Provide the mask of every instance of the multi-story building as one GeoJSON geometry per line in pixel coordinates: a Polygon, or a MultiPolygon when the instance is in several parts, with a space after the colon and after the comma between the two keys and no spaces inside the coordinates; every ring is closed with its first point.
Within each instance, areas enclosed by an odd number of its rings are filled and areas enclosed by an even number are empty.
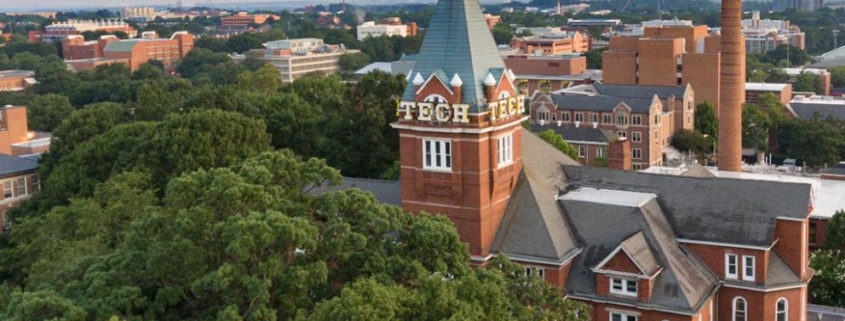
{"type": "Polygon", "coordinates": [[[803,11],[815,11],[820,9],[824,7],[824,0],[773,0],[772,5],[772,9],[775,11],[784,11],[789,9],[793,9],[803,11]]]}
{"type": "Polygon", "coordinates": [[[130,38],[137,36],[137,31],[130,25],[122,21],[113,19],[106,20],[70,20],[66,22],[56,22],[45,27],[40,39],[47,41],[54,41],[62,39],[72,35],[80,35],[84,32],[88,31],[97,32],[101,31],[106,33],[123,32],[127,34],[130,38]]]}
{"type": "Polygon", "coordinates": [[[98,65],[112,63],[126,63],[132,70],[136,70],[144,63],[150,60],[157,60],[162,62],[168,71],[172,71],[175,62],[185,57],[194,47],[194,37],[186,32],[176,32],[169,38],[157,38],[154,32],[144,32],[142,38],[122,40],[112,36],[104,36],[95,41],[86,41],[80,36],[70,36],[63,40],[63,52],[66,63],[78,71],[93,68],[98,65]]]}
{"type": "Polygon", "coordinates": [[[574,85],[590,84],[594,82],[596,78],[600,77],[600,70],[587,70],[586,57],[564,56],[555,57],[543,56],[509,56],[503,60],[512,73],[516,83],[518,94],[530,96],[537,92],[547,93],[564,89],[574,85]]]}
{"type": "Polygon", "coordinates": [[[146,22],[154,19],[157,17],[157,13],[155,7],[124,7],[122,10],[122,18],[132,21],[146,22]]]}
{"type": "Polygon", "coordinates": [[[502,22],[502,20],[501,16],[497,15],[485,14],[484,17],[486,21],[488,28],[491,29],[495,27],[498,24],[502,22]]]}
{"type": "Polygon", "coordinates": [[[619,137],[627,138],[631,143],[631,163],[634,170],[663,165],[663,150],[669,146],[673,135],[683,129],[692,129],[694,125],[694,94],[690,86],[680,87],[627,86],[611,85],[594,85],[581,86],[553,94],[535,94],[531,100],[531,122],[535,124],[560,122],[567,125],[578,124],[595,127],[615,133],[619,137]]]}
{"type": "Polygon", "coordinates": [[[333,74],[340,69],[339,60],[344,54],[360,52],[356,50],[347,50],[341,45],[325,45],[322,39],[308,38],[295,39],[272,41],[265,44],[265,49],[252,50],[242,55],[233,55],[232,59],[238,62],[243,62],[247,56],[252,56],[263,62],[270,64],[278,70],[283,83],[290,83],[299,78],[308,74],[314,73],[333,74]]]}
{"type": "Polygon", "coordinates": [[[746,51],[750,53],[762,53],[773,50],[779,46],[784,45],[789,45],[805,50],[805,33],[801,29],[796,26],[792,26],[789,21],[764,19],[760,20],[760,11],[753,11],[751,19],[742,20],[742,32],[745,37],[746,47],[746,51]]]}
{"type": "Polygon", "coordinates": [[[45,152],[49,149],[51,138],[50,133],[34,132],[29,131],[27,121],[27,109],[23,106],[14,106],[8,105],[4,107],[0,107],[0,154],[19,156],[37,154],[45,152]]]}
{"type": "Polygon", "coordinates": [[[16,92],[23,91],[27,88],[37,83],[35,79],[35,72],[28,70],[5,70],[0,72],[0,92],[5,91],[9,91],[16,92]]]}
{"type": "Polygon", "coordinates": [[[377,23],[373,21],[367,21],[357,27],[357,36],[358,40],[363,40],[369,37],[375,37],[386,36],[390,37],[394,36],[405,37],[417,35],[417,27],[416,23],[403,24],[399,18],[393,18],[391,19],[386,19],[377,23]]]}
{"type": "Polygon", "coordinates": [[[817,116],[821,119],[831,118],[837,120],[845,120],[845,100],[843,97],[823,96],[812,96],[796,95],[789,104],[790,110],[799,118],[807,120],[812,120],[817,116]]]}
{"type": "Polygon", "coordinates": [[[707,101],[713,104],[719,112],[720,98],[721,49],[720,37],[709,35],[707,26],[678,26],[644,27],[644,37],[619,36],[611,37],[609,50],[603,53],[603,83],[619,85],[672,86],[691,85],[695,92],[696,104],[707,101]]]}
{"type": "Polygon", "coordinates": [[[33,193],[40,191],[40,180],[37,174],[38,164],[37,158],[33,157],[22,157],[0,154],[0,222],[2,222],[2,226],[0,226],[0,234],[11,227],[11,221],[6,215],[8,210],[13,207],[17,206],[22,202],[30,198],[33,193]]]}
{"type": "MultiPolygon", "coordinates": [[[[808,217],[814,202],[810,185],[704,177],[654,175],[576,166],[576,162],[521,127],[525,119],[525,97],[516,93],[513,77],[499,56],[493,38],[486,29],[478,0],[441,0],[437,5],[412,77],[397,107],[398,121],[392,124],[400,136],[401,180],[396,183],[356,181],[359,188],[380,185],[372,190],[380,200],[393,202],[409,212],[444,213],[454,224],[463,241],[468,242],[472,265],[483,266],[496,256],[505,255],[525,267],[525,273],[559,286],[568,298],[591,305],[590,319],[598,321],[699,320],[806,320],[807,285],[813,273],[808,267],[808,217]]],[[[630,125],[632,107],[626,103],[617,105],[620,122],[630,125]]],[[[650,113],[666,120],[658,95],[653,96],[650,113]]],[[[684,100],[692,100],[690,89],[684,89],[684,100]]],[[[572,96],[602,100],[608,97],[572,96]]]]}
{"type": "Polygon", "coordinates": [[[252,15],[248,14],[245,12],[238,12],[236,14],[220,18],[220,24],[221,28],[228,29],[246,29],[251,24],[255,24],[260,25],[264,23],[271,18],[275,20],[279,20],[279,17],[274,15],[264,15],[260,14],[252,15]]]}
{"type": "Polygon", "coordinates": [[[786,68],[782,70],[789,76],[788,83],[795,83],[798,77],[805,73],[813,75],[817,77],[819,82],[821,85],[821,92],[813,93],[819,95],[826,96],[830,95],[832,76],[826,69],[816,68],[786,68]]]}
{"type": "Polygon", "coordinates": [[[792,84],[766,83],[746,83],[745,90],[746,103],[751,104],[755,104],[759,103],[759,97],[766,94],[774,94],[782,104],[787,105],[792,99],[792,84]]]}
{"type": "Polygon", "coordinates": [[[541,36],[518,37],[512,41],[511,46],[518,49],[524,53],[530,54],[551,56],[585,52],[590,50],[590,41],[588,36],[577,31],[572,31],[568,32],[564,32],[545,34],[541,36]]]}
{"type": "Polygon", "coordinates": [[[610,167],[607,161],[608,156],[612,149],[623,151],[628,154],[627,162],[628,166],[619,169],[631,170],[630,166],[631,160],[630,156],[631,150],[629,140],[619,137],[614,133],[605,129],[598,128],[597,124],[589,124],[577,123],[564,125],[562,121],[548,122],[543,121],[531,125],[530,130],[534,133],[539,133],[550,130],[561,136],[565,142],[572,146],[578,153],[577,161],[583,166],[598,167],[610,167]]]}

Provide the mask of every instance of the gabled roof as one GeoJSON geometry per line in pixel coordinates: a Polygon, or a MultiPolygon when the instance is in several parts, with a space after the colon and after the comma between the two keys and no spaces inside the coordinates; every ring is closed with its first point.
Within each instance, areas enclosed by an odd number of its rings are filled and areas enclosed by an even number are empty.
{"type": "Polygon", "coordinates": [[[778,218],[797,219],[805,219],[809,215],[808,210],[812,202],[811,184],[804,184],[722,178],[705,178],[635,173],[596,168],[566,166],[565,170],[570,183],[579,186],[658,194],[661,205],[679,238],[692,240],[766,247],[770,247],[774,241],[775,224],[778,218]]]}
{"type": "Polygon", "coordinates": [[[562,211],[553,196],[566,187],[562,169],[564,165],[577,165],[578,163],[523,128],[522,135],[523,159],[523,168],[510,199],[499,230],[493,242],[493,251],[506,254],[517,259],[527,259],[544,261],[550,264],[563,263],[577,253],[578,247],[570,230],[564,219],[562,211]]]}
{"type": "Polygon", "coordinates": [[[321,195],[329,192],[346,190],[355,188],[372,193],[380,203],[391,205],[401,206],[401,188],[400,181],[392,181],[343,177],[340,185],[334,186],[323,186],[309,192],[314,195],[321,195]]]}
{"type": "Polygon", "coordinates": [[[548,130],[552,130],[563,137],[564,141],[571,142],[575,141],[580,142],[608,143],[618,138],[615,134],[609,131],[598,128],[594,128],[589,124],[585,123],[578,127],[570,125],[557,126],[555,123],[549,123],[544,125],[536,124],[531,124],[531,132],[538,133],[548,130]]]}
{"type": "Polygon", "coordinates": [[[837,120],[845,120],[845,104],[817,103],[806,103],[798,101],[794,101],[789,104],[799,118],[807,120],[812,120],[817,112],[821,120],[830,117],[837,120]]]}
{"type": "Polygon", "coordinates": [[[573,95],[551,94],[553,100],[558,110],[577,110],[596,111],[611,112],[618,106],[623,103],[631,108],[633,113],[649,113],[653,102],[653,98],[628,98],[608,96],[591,96],[573,95]]]}
{"type": "Polygon", "coordinates": [[[687,313],[696,313],[719,285],[717,278],[690,252],[683,251],[678,243],[666,215],[662,210],[656,194],[648,193],[581,188],[572,190],[558,198],[583,250],[573,263],[566,285],[567,293],[575,297],[595,298],[610,302],[633,304],[646,308],[655,307],[687,313]],[[638,298],[610,297],[600,297],[596,288],[595,273],[591,270],[621,245],[626,246],[635,254],[630,256],[645,268],[664,268],[654,279],[653,290],[649,301],[642,303],[638,298]]]}
{"type": "Polygon", "coordinates": [[[839,163],[833,167],[823,170],[822,169],[822,174],[833,175],[840,175],[845,176],[845,162],[841,162],[839,163]]]}
{"type": "Polygon", "coordinates": [[[656,95],[661,99],[665,99],[673,95],[677,99],[683,99],[684,96],[689,87],[685,86],[652,86],[630,85],[616,85],[594,84],[593,85],[599,95],[619,97],[622,98],[639,98],[650,99],[656,95]]]}
{"type": "MultiPolygon", "coordinates": [[[[477,0],[440,0],[436,6],[434,15],[429,25],[419,53],[416,57],[416,65],[413,72],[421,74],[423,78],[427,78],[438,69],[442,69],[446,76],[445,83],[450,80],[457,73],[464,82],[462,89],[462,102],[471,104],[470,112],[476,112],[487,107],[479,103],[485,98],[483,82],[492,69],[498,68],[504,70],[505,65],[499,54],[498,50],[477,0]]],[[[403,95],[403,100],[414,101],[414,84],[409,83],[403,95]]]]}
{"type": "Polygon", "coordinates": [[[660,267],[654,255],[650,249],[647,241],[642,231],[640,231],[627,239],[620,244],[620,247],[624,252],[637,266],[645,275],[650,275],[658,270],[660,267]]]}
{"type": "Polygon", "coordinates": [[[704,167],[698,164],[692,166],[686,171],[681,174],[681,176],[689,177],[710,178],[714,178],[717,176],[711,172],[704,167]]]}
{"type": "Polygon", "coordinates": [[[38,169],[38,164],[37,159],[18,157],[4,154],[0,154],[0,177],[8,177],[34,172],[38,169]]]}

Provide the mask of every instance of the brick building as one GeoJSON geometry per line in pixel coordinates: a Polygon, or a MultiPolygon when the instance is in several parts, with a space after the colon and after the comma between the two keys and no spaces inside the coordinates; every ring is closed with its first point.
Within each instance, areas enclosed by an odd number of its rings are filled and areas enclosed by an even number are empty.
{"type": "Polygon", "coordinates": [[[554,57],[510,56],[504,59],[507,68],[511,70],[515,79],[518,93],[524,95],[532,95],[536,92],[548,93],[568,88],[574,85],[591,84],[599,75],[597,71],[587,70],[586,57],[576,57],[570,56],[554,57]]]}
{"type": "Polygon", "coordinates": [[[35,72],[28,70],[5,70],[0,72],[0,92],[5,91],[20,92],[37,83],[35,79],[35,72]]]}
{"type": "MultiPolygon", "coordinates": [[[[563,121],[551,122],[543,122],[531,125],[530,130],[534,133],[540,133],[549,130],[551,130],[562,137],[564,141],[578,151],[578,157],[577,161],[584,166],[597,167],[609,167],[607,161],[609,152],[613,148],[620,148],[612,145],[625,144],[624,149],[630,149],[630,144],[626,139],[621,139],[613,132],[587,124],[580,123],[563,125],[563,121]]],[[[631,159],[627,158],[628,164],[630,164],[631,159]]],[[[626,169],[630,170],[631,166],[627,166],[626,169]]]]}
{"type": "MultiPolygon", "coordinates": [[[[380,200],[402,206],[407,211],[445,214],[455,225],[463,241],[468,242],[472,263],[481,266],[497,255],[505,255],[525,267],[525,273],[541,278],[561,288],[567,297],[591,305],[591,320],[610,321],[784,320],[795,321],[806,320],[807,285],[813,273],[808,267],[808,217],[814,203],[810,185],[706,177],[665,176],[577,166],[576,162],[521,127],[525,107],[524,97],[517,94],[513,78],[499,57],[477,0],[441,0],[437,5],[412,78],[397,107],[398,121],[392,124],[400,136],[401,183],[356,181],[352,185],[373,191],[380,200]]],[[[663,105],[656,93],[649,104],[660,117],[676,118],[655,107],[663,105]]],[[[683,101],[693,101],[689,87],[683,87],[683,101]]],[[[586,99],[607,99],[607,96],[575,96],[586,99]]]]}
{"type": "Polygon", "coordinates": [[[157,38],[154,32],[145,32],[142,38],[122,40],[112,36],[104,36],[95,41],[86,41],[80,36],[71,36],[62,40],[65,63],[74,67],[76,71],[94,68],[98,65],[113,63],[126,63],[133,71],[138,69],[143,64],[150,60],[157,60],[163,63],[166,70],[171,71],[175,68],[174,63],[178,60],[184,58],[187,53],[194,48],[194,37],[186,32],[176,32],[169,38],[157,38]]]}
{"type": "Polygon", "coordinates": [[[79,35],[87,31],[98,32],[102,31],[108,33],[122,32],[126,33],[129,37],[133,37],[137,36],[137,31],[131,25],[119,20],[110,19],[108,20],[70,20],[66,22],[56,22],[44,27],[44,31],[40,38],[45,41],[54,41],[62,39],[72,35],[79,35]]]}
{"type": "Polygon", "coordinates": [[[236,14],[220,18],[220,27],[226,29],[247,29],[250,24],[255,24],[259,25],[264,24],[267,20],[271,18],[275,20],[279,20],[279,17],[274,15],[265,15],[261,14],[253,15],[248,14],[245,12],[238,12],[236,14]]]}
{"type": "Polygon", "coordinates": [[[753,11],[751,19],[746,19],[742,21],[742,32],[745,37],[746,47],[746,51],[750,53],[763,53],[773,50],[782,45],[789,45],[805,50],[806,35],[796,26],[791,25],[789,21],[764,19],[760,19],[760,11],[753,11]]]}
{"type": "Polygon", "coordinates": [[[721,46],[719,36],[709,36],[707,26],[695,26],[673,25],[674,26],[645,27],[643,37],[621,36],[611,37],[609,50],[603,53],[603,83],[618,85],[675,86],[690,84],[696,92],[696,105],[704,101],[711,102],[719,111],[720,99],[721,46]]]}
{"type": "Polygon", "coordinates": [[[518,49],[524,53],[537,55],[554,56],[565,54],[582,53],[590,50],[590,40],[588,36],[577,31],[571,31],[569,32],[564,32],[539,36],[521,37],[516,38],[512,41],[511,46],[518,49]]]}
{"type": "Polygon", "coordinates": [[[37,158],[31,157],[22,157],[0,154],[0,222],[2,222],[2,226],[0,226],[0,233],[4,232],[11,227],[11,221],[6,215],[8,210],[13,207],[17,206],[22,202],[30,198],[33,193],[40,191],[40,181],[37,173],[38,165],[37,158]]]}
{"type": "Polygon", "coordinates": [[[51,139],[49,133],[33,132],[29,131],[26,106],[14,106],[8,105],[4,107],[0,107],[0,154],[12,155],[19,156],[24,155],[39,154],[45,152],[49,149],[51,139]]]}
{"type": "Polygon", "coordinates": [[[637,170],[663,165],[663,150],[670,146],[672,136],[682,129],[692,129],[694,125],[694,93],[690,86],[679,87],[628,86],[612,85],[584,85],[553,94],[535,94],[531,100],[531,119],[532,124],[561,122],[567,125],[579,123],[588,126],[594,126],[614,133],[618,136],[626,138],[631,141],[632,169],[637,170]]]}
{"type": "Polygon", "coordinates": [[[768,94],[772,94],[779,98],[777,99],[786,106],[792,99],[792,84],[764,83],[746,83],[745,90],[746,103],[753,104],[758,104],[760,95],[768,94]]]}
{"type": "Polygon", "coordinates": [[[358,50],[348,50],[341,46],[324,44],[323,39],[307,38],[295,39],[272,41],[265,44],[265,49],[252,50],[242,55],[233,55],[232,59],[237,62],[243,62],[247,56],[254,56],[260,61],[270,64],[278,70],[283,83],[290,83],[303,76],[313,73],[333,74],[340,70],[340,58],[345,54],[359,52],[358,50]]]}

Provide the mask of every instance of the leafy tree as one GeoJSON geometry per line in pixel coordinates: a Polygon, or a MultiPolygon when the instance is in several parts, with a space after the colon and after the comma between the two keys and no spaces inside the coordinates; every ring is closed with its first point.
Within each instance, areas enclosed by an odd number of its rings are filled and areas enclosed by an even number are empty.
{"type": "Polygon", "coordinates": [[[767,114],[763,112],[760,108],[754,105],[743,104],[742,113],[742,148],[753,148],[759,151],[768,151],[768,141],[770,130],[770,121],[767,114]]]}
{"type": "Polygon", "coordinates": [[[831,73],[831,85],[834,87],[845,87],[845,66],[839,66],[826,69],[831,73]]]}
{"type": "Polygon", "coordinates": [[[164,67],[160,66],[161,62],[157,60],[151,60],[146,63],[140,65],[139,69],[133,73],[132,78],[135,80],[152,79],[156,79],[163,78],[165,74],[164,71],[164,67]]]}
{"type": "Polygon", "coordinates": [[[505,24],[501,23],[496,25],[492,30],[493,37],[497,45],[510,45],[511,42],[514,36],[514,32],[511,27],[505,24]]]}
{"type": "Polygon", "coordinates": [[[3,320],[18,321],[55,320],[70,321],[86,321],[86,312],[82,309],[74,304],[71,299],[65,298],[52,291],[40,291],[34,292],[13,293],[9,301],[8,306],[0,315],[3,320]]]}
{"type": "Polygon", "coordinates": [[[827,237],[824,245],[825,249],[837,250],[841,250],[845,249],[845,210],[838,210],[833,216],[828,224],[827,231],[827,237]]]}
{"type": "Polygon", "coordinates": [[[583,54],[587,60],[587,69],[602,69],[602,52],[609,50],[606,48],[600,48],[598,49],[593,49],[588,51],[583,54]]]}
{"type": "Polygon", "coordinates": [[[821,167],[825,164],[834,164],[842,159],[845,148],[845,133],[833,122],[819,119],[817,115],[813,120],[791,119],[780,124],[778,136],[778,150],[784,155],[806,161],[807,165],[813,167],[821,167]]]}
{"type": "Polygon", "coordinates": [[[537,136],[544,140],[574,160],[578,160],[579,156],[578,151],[573,147],[564,141],[563,137],[550,129],[539,133],[538,132],[537,136]]]}
{"type": "Polygon", "coordinates": [[[66,96],[55,94],[37,95],[28,103],[27,112],[28,123],[31,130],[51,132],[58,127],[61,122],[70,116],[74,110],[69,100],[66,96]]]}
{"type": "Polygon", "coordinates": [[[716,115],[715,107],[709,102],[705,101],[698,104],[696,107],[694,118],[694,127],[697,132],[713,137],[718,137],[718,119],[716,115]]]}
{"type": "Polygon", "coordinates": [[[163,78],[148,81],[140,85],[137,92],[137,98],[133,108],[130,111],[130,116],[133,120],[152,121],[164,120],[169,114],[178,112],[182,110],[187,96],[191,94],[194,89],[189,81],[181,78],[163,78]]]}
{"type": "Polygon", "coordinates": [[[366,66],[371,62],[369,57],[362,53],[355,53],[351,54],[346,54],[342,56],[339,61],[340,66],[344,71],[349,72],[354,72],[366,66]]]}
{"type": "Polygon", "coordinates": [[[209,50],[202,48],[197,48],[192,50],[178,63],[177,70],[183,78],[193,78],[196,74],[201,73],[206,66],[213,66],[222,63],[230,62],[231,58],[227,54],[221,53],[215,53],[209,50]]]}
{"type": "Polygon", "coordinates": [[[794,91],[805,92],[812,92],[816,94],[820,94],[824,92],[823,85],[821,79],[815,75],[808,72],[802,72],[796,79],[793,85],[794,91]]]}
{"type": "Polygon", "coordinates": [[[370,59],[371,61],[382,62],[389,62],[397,60],[397,56],[395,52],[393,43],[389,37],[385,36],[378,37],[369,37],[363,41],[362,48],[362,52],[366,54],[370,59]]]}
{"type": "Polygon", "coordinates": [[[811,303],[815,304],[838,307],[845,307],[845,282],[843,282],[842,277],[845,273],[845,256],[840,249],[827,249],[810,252],[810,267],[816,271],[808,287],[808,299],[811,303]]]}
{"type": "Polygon", "coordinates": [[[699,155],[702,155],[709,152],[713,152],[711,140],[696,131],[692,131],[684,129],[675,134],[672,139],[672,146],[681,151],[691,151],[699,155]]]}
{"type": "Polygon", "coordinates": [[[277,69],[271,65],[268,64],[263,66],[255,72],[246,71],[238,75],[238,88],[245,91],[250,91],[261,94],[268,95],[276,94],[282,86],[282,81],[277,69]]]}
{"type": "Polygon", "coordinates": [[[248,51],[252,49],[257,49],[262,48],[262,42],[255,33],[243,33],[230,37],[226,42],[226,48],[228,52],[235,53],[243,53],[248,51]]]}

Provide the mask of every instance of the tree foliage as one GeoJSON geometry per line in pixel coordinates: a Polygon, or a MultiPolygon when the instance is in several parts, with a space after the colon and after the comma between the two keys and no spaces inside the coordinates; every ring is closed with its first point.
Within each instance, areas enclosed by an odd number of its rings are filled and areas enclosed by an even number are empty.
{"type": "Polygon", "coordinates": [[[813,278],[808,286],[808,299],[811,303],[821,305],[837,307],[845,307],[845,253],[840,249],[826,249],[811,252],[810,257],[810,266],[815,272],[813,278]]]}
{"type": "Polygon", "coordinates": [[[718,119],[716,113],[715,106],[711,103],[707,101],[703,101],[696,106],[694,118],[694,125],[695,131],[709,136],[718,138],[718,119]]]}
{"type": "Polygon", "coordinates": [[[562,136],[550,129],[536,134],[537,136],[553,146],[560,151],[567,155],[574,160],[579,160],[579,154],[577,150],[572,146],[565,141],[562,136]]]}

